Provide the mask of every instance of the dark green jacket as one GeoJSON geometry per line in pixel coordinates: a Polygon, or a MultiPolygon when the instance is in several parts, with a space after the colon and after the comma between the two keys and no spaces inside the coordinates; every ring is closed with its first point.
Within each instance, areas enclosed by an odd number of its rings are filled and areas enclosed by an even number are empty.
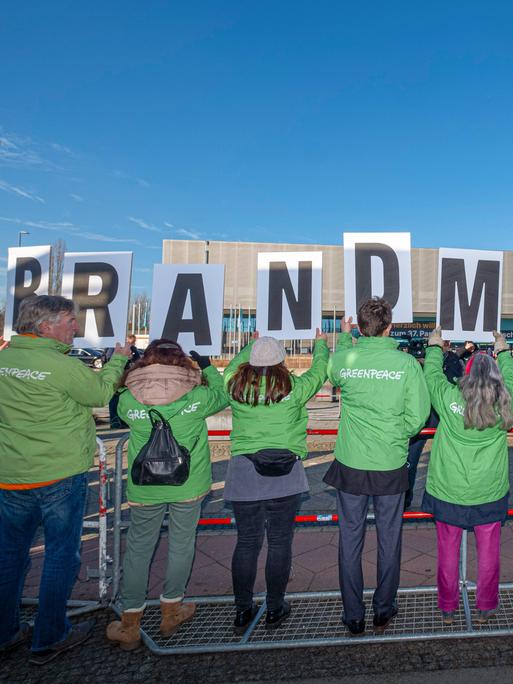
{"type": "MultiPolygon", "coordinates": [[[[302,458],[307,457],[306,432],[308,418],[306,404],[317,392],[326,380],[326,370],[329,354],[328,346],[324,340],[317,340],[315,344],[311,368],[300,376],[291,375],[292,391],[279,402],[267,405],[261,403],[255,406],[235,401],[229,396],[230,405],[232,410],[232,420],[231,447],[232,455],[250,454],[263,449],[288,449],[302,458]]],[[[252,343],[250,343],[231,362],[224,372],[225,386],[241,364],[249,361],[252,343]]],[[[261,390],[265,390],[265,379],[263,379],[261,390]]]]}
{"type": "Polygon", "coordinates": [[[429,396],[420,364],[410,355],[399,351],[396,342],[389,337],[360,337],[354,346],[350,333],[342,333],[339,337],[336,351],[330,360],[328,368],[328,377],[332,384],[341,388],[341,416],[335,450],[336,459],[347,466],[360,470],[385,471],[399,468],[406,463],[409,438],[417,434],[424,425],[430,410],[429,396]]]}
{"type": "MultiPolygon", "coordinates": [[[[463,505],[476,505],[495,501],[505,496],[509,489],[507,433],[497,425],[483,430],[478,430],[473,428],[465,429],[463,416],[465,405],[459,386],[449,383],[443,372],[443,353],[437,345],[427,348],[424,371],[433,406],[441,418],[434,439],[429,462],[426,489],[429,493],[439,499],[452,503],[463,505]]],[[[509,392],[513,393],[513,360],[508,351],[498,355],[498,364],[509,392]]]]}
{"type": "Polygon", "coordinates": [[[128,452],[127,498],[131,502],[150,505],[191,500],[207,493],[212,484],[210,454],[206,418],[220,411],[228,405],[223,386],[223,378],[214,366],[208,366],[203,372],[209,386],[199,385],[185,394],[181,398],[166,405],[154,407],[169,421],[174,435],[179,444],[190,450],[195,445],[191,453],[191,465],[189,479],[181,486],[143,486],[133,484],[130,473],[132,465],[139,451],[148,440],[151,432],[151,424],[148,413],[149,407],[136,400],[128,388],[121,392],[118,408],[118,414],[130,427],[130,438],[128,452]]]}
{"type": "Polygon", "coordinates": [[[91,467],[96,447],[96,428],[91,408],[108,404],[126,364],[126,356],[115,354],[100,372],[92,371],[79,360],[66,356],[71,346],[49,338],[20,335],[12,337],[9,347],[0,353],[0,483],[27,484],[66,478],[86,471],[91,467]]]}

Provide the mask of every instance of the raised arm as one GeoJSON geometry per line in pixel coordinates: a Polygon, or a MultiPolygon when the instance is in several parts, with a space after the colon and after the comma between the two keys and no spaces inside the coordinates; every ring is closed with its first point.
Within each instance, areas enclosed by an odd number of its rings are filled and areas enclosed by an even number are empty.
{"type": "Polygon", "coordinates": [[[117,345],[111,358],[99,372],[93,371],[76,359],[68,359],[66,371],[68,380],[66,390],[68,395],[79,404],[90,407],[104,406],[111,398],[114,393],[116,386],[122,375],[130,353],[129,347],[117,345]]]}
{"type": "Polygon", "coordinates": [[[513,357],[512,359],[510,348],[503,335],[495,330],[494,334],[495,342],[494,351],[497,355],[497,362],[504,380],[505,385],[512,396],[513,396],[513,357]]]}
{"type": "Polygon", "coordinates": [[[411,367],[408,371],[407,382],[405,396],[405,411],[404,415],[405,423],[409,436],[413,437],[423,428],[429,415],[431,406],[430,396],[428,390],[421,366],[418,362],[412,359],[411,367]]]}
{"type": "Polygon", "coordinates": [[[225,391],[223,377],[220,373],[217,368],[210,364],[202,370],[202,375],[208,381],[208,386],[203,386],[197,389],[204,394],[205,400],[202,404],[201,409],[201,413],[205,418],[220,411],[228,406],[228,397],[225,391]]]}
{"type": "Polygon", "coordinates": [[[329,356],[329,350],[327,344],[326,334],[320,333],[318,329],[314,347],[312,362],[310,369],[294,379],[294,392],[301,403],[305,403],[313,396],[314,396],[327,379],[327,367],[329,356]]]}
{"type": "Polygon", "coordinates": [[[453,386],[446,376],[443,371],[443,341],[441,337],[441,328],[437,327],[430,335],[424,363],[424,376],[429,392],[431,398],[431,402],[436,411],[440,413],[443,400],[446,393],[452,391],[453,386]]]}
{"type": "Polygon", "coordinates": [[[250,356],[251,348],[254,343],[255,339],[252,339],[230,362],[226,368],[223,375],[224,384],[226,386],[230,378],[233,376],[237,369],[241,364],[249,362],[250,356]]]}
{"type": "Polygon", "coordinates": [[[352,317],[345,319],[343,318],[341,322],[341,333],[338,335],[335,355],[329,359],[327,370],[327,375],[330,382],[336,387],[340,384],[338,375],[333,371],[334,361],[339,352],[341,352],[353,346],[353,340],[351,332],[352,328],[352,317]]]}

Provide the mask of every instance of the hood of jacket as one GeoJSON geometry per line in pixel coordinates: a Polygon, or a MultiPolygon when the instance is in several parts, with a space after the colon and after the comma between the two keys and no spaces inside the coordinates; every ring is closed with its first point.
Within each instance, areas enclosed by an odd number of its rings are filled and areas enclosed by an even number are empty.
{"type": "Polygon", "coordinates": [[[136,400],[145,405],[155,406],[169,404],[179,399],[201,383],[201,371],[196,369],[158,364],[154,364],[131,371],[126,378],[126,385],[136,400]]]}

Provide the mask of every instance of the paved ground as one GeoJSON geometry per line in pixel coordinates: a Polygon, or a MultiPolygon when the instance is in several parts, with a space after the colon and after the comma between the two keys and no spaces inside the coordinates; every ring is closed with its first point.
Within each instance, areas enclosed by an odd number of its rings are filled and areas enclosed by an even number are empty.
{"type": "MultiPolygon", "coordinates": [[[[97,614],[99,625],[93,638],[79,650],[65,655],[41,671],[26,664],[27,652],[24,648],[0,661],[0,682],[64,682],[193,681],[199,679],[218,682],[253,681],[290,681],[306,678],[316,682],[342,681],[373,682],[371,675],[379,675],[381,681],[435,681],[421,678],[424,671],[490,666],[496,667],[487,678],[490,682],[513,681],[507,670],[513,663],[513,639],[499,638],[400,643],[273,652],[195,656],[174,656],[170,659],[154,657],[143,648],[132,654],[123,653],[106,642],[103,637],[104,626],[111,616],[106,610],[97,614]],[[405,672],[405,679],[396,679],[398,672],[405,672]],[[353,679],[357,673],[365,674],[365,678],[353,679]]],[[[290,591],[338,589],[337,549],[338,543],[336,526],[297,528],[293,548],[293,571],[288,587],[290,591]]],[[[235,540],[234,529],[201,529],[198,535],[197,550],[188,590],[190,595],[232,594],[230,564],[235,540]]],[[[404,525],[401,584],[405,586],[425,586],[436,584],[436,538],[432,523],[404,525]]],[[[311,490],[302,500],[302,512],[335,512],[334,494],[321,480],[332,458],[333,438],[316,438],[311,441],[311,452],[306,464],[311,490]]],[[[222,499],[225,471],[229,455],[227,442],[219,441],[213,447],[214,488],[205,505],[203,515],[207,517],[230,516],[231,512],[222,499]]],[[[85,534],[84,538],[82,570],[72,598],[96,599],[98,581],[88,578],[88,570],[97,569],[98,548],[96,534],[85,534]]],[[[376,571],[376,536],[373,527],[369,525],[363,557],[365,586],[374,586],[376,571]]],[[[164,536],[156,552],[149,584],[149,597],[159,597],[165,570],[166,544],[164,536]]],[[[336,426],[337,406],[317,401],[310,408],[310,426],[315,427],[332,427],[336,426]]],[[[513,523],[508,523],[503,530],[501,580],[513,580],[513,523]]],[[[42,538],[38,537],[32,552],[33,567],[28,576],[24,596],[36,596],[43,555],[42,538]]],[[[419,468],[413,509],[419,506],[423,492],[430,445],[428,441],[419,468]]],[[[88,519],[95,519],[97,510],[97,479],[94,470],[91,474],[88,519]]],[[[114,448],[120,433],[112,434],[100,421],[99,432],[107,439],[109,464],[113,465],[114,448]]],[[[264,552],[259,559],[256,590],[264,590],[264,552]]],[[[475,552],[473,538],[470,534],[469,577],[475,579],[475,552]]],[[[460,679],[472,671],[464,670],[451,682],[476,681],[482,677],[477,671],[474,679],[460,679]]],[[[221,415],[215,427],[229,426],[229,417],[221,415]]]]}
{"type": "Polygon", "coordinates": [[[12,684],[128,684],[132,682],[158,683],[163,682],[180,683],[285,682],[306,681],[318,683],[324,682],[385,683],[455,683],[480,682],[510,684],[513,679],[513,643],[510,637],[478,639],[444,640],[425,642],[407,642],[289,650],[279,649],[274,651],[161,657],[154,656],[142,647],[134,652],[126,653],[107,642],[103,635],[107,623],[112,617],[112,612],[106,610],[96,613],[97,624],[95,632],[88,642],[43,667],[28,665],[28,649],[24,646],[0,659],[0,682],[12,684]],[[468,668],[481,668],[476,671],[468,668]]]}

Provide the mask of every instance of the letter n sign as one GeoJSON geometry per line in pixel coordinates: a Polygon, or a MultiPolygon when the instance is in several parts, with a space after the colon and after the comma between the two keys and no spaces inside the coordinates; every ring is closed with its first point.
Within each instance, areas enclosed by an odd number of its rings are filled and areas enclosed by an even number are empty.
{"type": "Polygon", "coordinates": [[[502,273],[503,253],[498,251],[489,251],[441,248],[439,252],[438,301],[437,324],[441,325],[444,336],[448,339],[456,341],[471,340],[477,342],[493,342],[492,331],[500,328],[500,313],[502,290],[502,273]]]}
{"type": "Polygon", "coordinates": [[[257,329],[261,335],[269,335],[279,339],[311,339],[315,336],[316,328],[321,328],[322,304],[322,252],[279,252],[258,254],[257,299],[257,329]]]}

